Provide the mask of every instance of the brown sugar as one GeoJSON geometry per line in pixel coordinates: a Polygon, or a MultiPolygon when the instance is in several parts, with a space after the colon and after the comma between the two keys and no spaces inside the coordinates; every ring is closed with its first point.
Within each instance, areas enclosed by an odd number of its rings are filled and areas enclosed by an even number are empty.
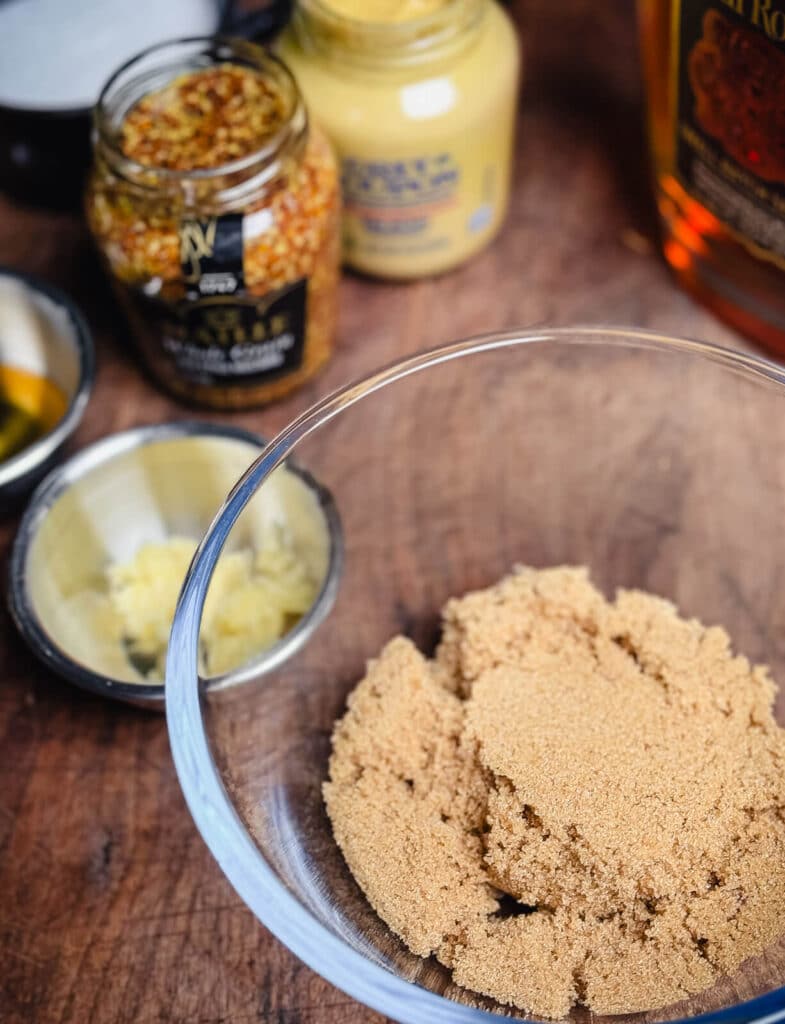
{"type": "Polygon", "coordinates": [[[782,933],[785,910],[785,736],[770,711],[775,691],[767,670],[732,654],[725,630],[682,619],[670,603],[646,593],[622,590],[611,603],[591,585],[585,569],[520,570],[489,589],[447,602],[443,638],[433,661],[402,636],[389,642],[350,697],[347,713],[336,726],[325,799],[337,841],[353,874],[376,911],[417,955],[434,955],[452,970],[456,983],[537,1015],[559,1018],[578,1002],[603,1015],[655,1009],[699,992],[769,945],[782,933]]]}

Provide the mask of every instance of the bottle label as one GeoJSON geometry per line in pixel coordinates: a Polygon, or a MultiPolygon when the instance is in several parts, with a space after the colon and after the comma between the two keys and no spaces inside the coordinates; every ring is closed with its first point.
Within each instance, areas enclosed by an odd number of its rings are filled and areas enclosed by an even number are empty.
{"type": "Polygon", "coordinates": [[[174,302],[135,292],[132,313],[147,343],[184,380],[201,386],[224,385],[258,386],[299,369],[303,363],[307,310],[307,278],[301,278],[277,290],[258,295],[249,293],[245,286],[243,259],[243,216],[231,214],[205,220],[185,219],[180,224],[181,264],[186,296],[174,302]]]}
{"type": "Polygon", "coordinates": [[[674,79],[673,86],[677,107],[675,148],[677,175],[685,190],[719,219],[736,238],[755,254],[785,267],[785,0],[675,0],[673,29],[674,79]]]}
{"type": "Polygon", "coordinates": [[[461,177],[460,168],[449,153],[395,161],[363,161],[353,158],[344,159],[342,167],[342,190],[346,212],[361,220],[367,232],[380,237],[405,238],[415,247],[421,243],[422,237],[441,215],[456,206],[461,177]]]}
{"type": "Polygon", "coordinates": [[[279,290],[257,298],[248,294],[207,297],[193,301],[187,299],[162,311],[158,324],[160,341],[163,351],[183,378],[202,385],[234,383],[251,386],[266,382],[300,368],[303,362],[307,300],[307,280],[303,278],[279,290]]]}

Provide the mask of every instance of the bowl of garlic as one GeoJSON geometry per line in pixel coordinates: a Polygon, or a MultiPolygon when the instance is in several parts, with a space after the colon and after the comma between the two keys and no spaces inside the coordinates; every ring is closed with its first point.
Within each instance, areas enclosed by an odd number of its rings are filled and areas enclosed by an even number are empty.
{"type": "MultiPolygon", "coordinates": [[[[264,449],[263,439],[243,429],[206,423],[184,422],[138,428],[110,436],[83,450],[49,475],[37,489],[20,525],[11,556],[8,602],[18,629],[36,654],[55,672],[84,689],[131,703],[163,707],[165,658],[177,598],[200,539],[235,482],[264,449]]],[[[337,512],[328,492],[300,467],[287,464],[253,501],[236,525],[232,541],[217,566],[206,602],[200,640],[200,670],[205,688],[222,689],[262,676],[303,643],[328,612],[336,590],[342,561],[341,533],[337,512]]]]}

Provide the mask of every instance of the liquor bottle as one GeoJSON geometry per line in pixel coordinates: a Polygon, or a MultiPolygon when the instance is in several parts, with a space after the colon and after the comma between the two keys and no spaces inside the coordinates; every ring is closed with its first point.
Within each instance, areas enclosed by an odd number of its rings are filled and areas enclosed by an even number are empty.
{"type": "Polygon", "coordinates": [[[785,358],[785,0],[639,0],[639,20],[648,99],[650,140],[665,257],[682,284],[730,324],[779,355],[785,358]]]}

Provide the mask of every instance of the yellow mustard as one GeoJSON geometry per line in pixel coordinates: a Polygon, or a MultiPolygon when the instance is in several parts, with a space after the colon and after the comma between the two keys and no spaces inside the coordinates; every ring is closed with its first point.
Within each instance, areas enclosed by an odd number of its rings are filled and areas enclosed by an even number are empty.
{"type": "Polygon", "coordinates": [[[343,197],[343,247],[345,263],[363,272],[389,278],[411,278],[440,272],[457,265],[487,244],[501,225],[507,208],[520,60],[517,38],[508,17],[493,0],[299,0],[291,24],[279,43],[282,56],[294,73],[312,116],[328,134],[340,159],[343,197]]]}

